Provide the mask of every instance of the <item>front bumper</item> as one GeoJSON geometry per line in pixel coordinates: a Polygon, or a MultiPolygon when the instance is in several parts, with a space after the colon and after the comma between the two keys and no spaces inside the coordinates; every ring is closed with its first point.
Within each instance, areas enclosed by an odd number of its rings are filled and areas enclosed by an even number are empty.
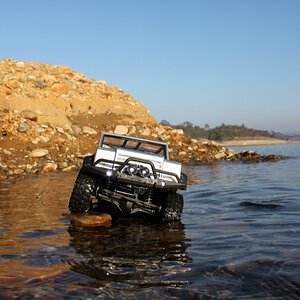
{"type": "Polygon", "coordinates": [[[176,174],[160,170],[156,170],[152,162],[143,160],[141,159],[129,158],[124,162],[118,162],[102,159],[99,160],[91,164],[88,163],[83,165],[82,170],[84,173],[105,178],[117,182],[142,187],[162,189],[166,190],[170,189],[177,190],[175,189],[185,190],[187,186],[187,178],[185,174],[181,173],[180,179],[176,174]],[[132,162],[145,163],[151,165],[153,178],[144,178],[139,176],[133,175],[129,175],[123,172],[124,168],[132,162]],[[101,163],[101,162],[113,164],[119,166],[114,170],[101,167],[96,167],[97,164],[101,163]],[[170,181],[159,178],[159,174],[165,175],[173,177],[175,181],[170,181]]]}

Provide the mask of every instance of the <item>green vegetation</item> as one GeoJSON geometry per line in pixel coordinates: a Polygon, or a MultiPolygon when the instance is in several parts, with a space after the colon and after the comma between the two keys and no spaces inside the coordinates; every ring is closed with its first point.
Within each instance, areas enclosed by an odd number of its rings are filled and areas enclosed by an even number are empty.
{"type": "Polygon", "coordinates": [[[243,139],[266,138],[274,138],[287,139],[287,137],[279,133],[274,132],[270,132],[266,130],[259,130],[245,127],[245,124],[240,125],[227,125],[223,123],[219,126],[212,128],[206,123],[203,128],[199,126],[193,124],[187,121],[181,124],[175,125],[171,125],[168,121],[164,120],[160,124],[173,127],[177,129],[183,129],[184,133],[192,138],[199,139],[205,139],[219,141],[224,141],[236,139],[243,139]]]}

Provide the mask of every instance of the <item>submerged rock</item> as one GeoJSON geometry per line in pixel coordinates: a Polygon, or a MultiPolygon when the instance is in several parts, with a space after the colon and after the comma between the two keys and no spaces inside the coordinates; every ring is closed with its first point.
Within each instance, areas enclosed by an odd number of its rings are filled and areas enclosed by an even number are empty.
{"type": "Polygon", "coordinates": [[[81,225],[88,226],[110,226],[111,224],[112,219],[110,214],[104,213],[100,213],[98,214],[72,214],[71,216],[71,220],[81,225]]]}

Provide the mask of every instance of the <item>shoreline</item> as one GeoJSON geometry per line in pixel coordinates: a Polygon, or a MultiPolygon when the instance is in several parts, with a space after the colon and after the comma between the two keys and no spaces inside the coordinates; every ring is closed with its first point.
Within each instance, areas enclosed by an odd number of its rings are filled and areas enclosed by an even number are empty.
{"type": "Polygon", "coordinates": [[[300,143],[300,141],[291,141],[279,139],[243,139],[239,140],[236,140],[226,141],[219,143],[221,145],[226,147],[231,146],[252,146],[269,145],[273,145],[292,144],[296,144],[300,143]]]}

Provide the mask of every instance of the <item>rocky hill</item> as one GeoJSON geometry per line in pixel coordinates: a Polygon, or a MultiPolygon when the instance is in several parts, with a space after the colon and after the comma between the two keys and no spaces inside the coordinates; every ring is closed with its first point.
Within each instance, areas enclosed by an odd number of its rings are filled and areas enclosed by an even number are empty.
{"type": "Polygon", "coordinates": [[[0,181],[30,173],[47,172],[58,170],[66,171],[78,168],[82,162],[82,157],[89,153],[93,153],[101,132],[106,131],[154,139],[166,142],[170,145],[170,158],[186,162],[199,162],[217,160],[226,160],[249,159],[260,161],[272,159],[279,157],[264,157],[250,151],[242,153],[236,153],[231,150],[214,143],[203,143],[185,136],[182,130],[158,124],[143,105],[128,94],[114,86],[109,86],[103,81],[99,81],[87,78],[81,73],[72,70],[68,67],[3,59],[0,63],[0,181]]]}

